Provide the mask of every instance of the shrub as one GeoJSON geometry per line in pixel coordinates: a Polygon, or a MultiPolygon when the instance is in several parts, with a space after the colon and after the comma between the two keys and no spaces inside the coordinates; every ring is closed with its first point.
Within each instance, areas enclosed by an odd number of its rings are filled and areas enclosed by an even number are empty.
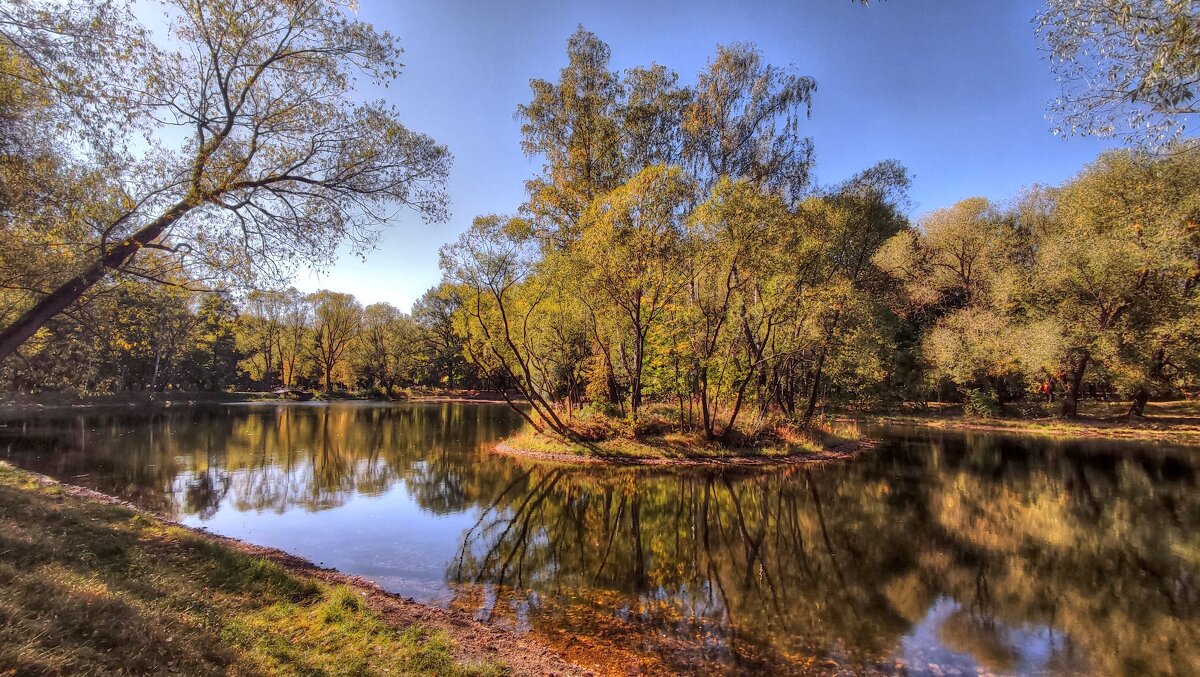
{"type": "Polygon", "coordinates": [[[965,389],[964,395],[963,410],[965,415],[986,418],[994,418],[1003,415],[1003,408],[993,393],[987,390],[976,388],[965,389]]]}

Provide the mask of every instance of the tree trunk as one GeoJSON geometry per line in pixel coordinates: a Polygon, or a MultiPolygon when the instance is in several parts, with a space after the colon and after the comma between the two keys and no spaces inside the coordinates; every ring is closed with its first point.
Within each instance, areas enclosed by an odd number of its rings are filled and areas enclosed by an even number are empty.
{"type": "Polygon", "coordinates": [[[36,303],[9,326],[0,331],[0,362],[15,353],[19,347],[51,319],[63,311],[108,274],[110,270],[116,269],[128,262],[141,248],[157,239],[166,229],[192,208],[191,202],[184,200],[174,205],[155,220],[124,241],[105,252],[85,270],[61,285],[36,303]]]}
{"type": "MultiPolygon", "coordinates": [[[[1144,417],[1145,406],[1148,402],[1150,393],[1147,386],[1142,386],[1135,392],[1130,408],[1127,413],[1127,417],[1144,417]]],[[[1147,374],[1151,381],[1161,381],[1165,362],[1165,350],[1160,347],[1153,352],[1147,374]]]]}
{"type": "Polygon", "coordinates": [[[818,401],[819,390],[821,383],[823,370],[823,366],[826,356],[826,350],[822,347],[814,372],[814,376],[809,398],[804,415],[802,420],[803,426],[807,427],[810,424],[815,412],[818,401]]]}
{"type": "Polygon", "coordinates": [[[1144,417],[1144,411],[1149,399],[1149,392],[1146,387],[1141,387],[1135,393],[1130,407],[1127,413],[1127,417],[1134,418],[1144,417]]]}
{"type": "Polygon", "coordinates": [[[1067,374],[1064,383],[1065,390],[1061,415],[1065,418],[1074,418],[1078,416],[1078,401],[1085,373],[1090,357],[1090,351],[1082,350],[1073,368],[1067,374]]]}

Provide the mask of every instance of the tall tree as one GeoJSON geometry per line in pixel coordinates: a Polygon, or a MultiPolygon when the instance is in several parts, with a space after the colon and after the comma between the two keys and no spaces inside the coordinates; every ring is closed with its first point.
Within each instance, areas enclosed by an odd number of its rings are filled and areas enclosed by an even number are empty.
{"type": "Polygon", "coordinates": [[[592,204],[581,241],[570,253],[583,264],[585,281],[583,294],[601,299],[618,314],[632,355],[628,366],[631,413],[636,425],[643,394],[643,378],[647,362],[647,346],[651,331],[664,322],[667,310],[685,286],[683,217],[686,203],[692,199],[693,188],[680,168],[655,166],[646,169],[621,186],[592,204]]]}
{"type": "MultiPolygon", "coordinates": [[[[363,103],[354,99],[353,83],[359,74],[383,84],[398,75],[396,39],[348,16],[345,6],[324,0],[275,3],[174,0],[164,48],[142,62],[140,87],[126,112],[150,133],[151,142],[142,154],[92,154],[88,160],[103,167],[107,189],[95,197],[107,206],[97,218],[88,221],[87,237],[79,247],[78,261],[61,280],[0,332],[0,360],[10,355],[50,318],[63,311],[112,270],[131,268],[145,248],[168,250],[198,264],[244,275],[277,275],[297,260],[328,261],[341,241],[365,244],[398,204],[413,207],[428,219],[444,218],[446,201],[443,189],[450,158],[445,148],[401,125],[394,108],[380,101],[363,103]]],[[[25,32],[33,36],[54,34],[54,24],[36,23],[25,32]]],[[[80,66],[82,57],[68,53],[62,65],[80,66]]],[[[87,92],[62,94],[87,101],[87,92]]],[[[139,51],[153,52],[150,43],[140,43],[139,51]]]]}
{"type": "Polygon", "coordinates": [[[535,223],[550,242],[562,245],[572,242],[578,235],[579,220],[593,198],[614,188],[621,182],[624,170],[621,154],[621,133],[618,117],[624,92],[618,74],[610,70],[611,51],[607,44],[580,26],[567,42],[568,64],[561,70],[558,82],[536,79],[530,81],[533,97],[529,104],[519,105],[517,113],[521,120],[522,150],[529,156],[540,155],[545,159],[541,175],[527,182],[530,210],[535,216],[535,223]]]}
{"type": "Polygon", "coordinates": [[[358,337],[362,329],[363,309],[352,295],[323,290],[312,294],[309,298],[312,308],[312,340],[309,350],[312,358],[319,368],[326,393],[333,392],[335,371],[347,356],[347,350],[358,337]]]}

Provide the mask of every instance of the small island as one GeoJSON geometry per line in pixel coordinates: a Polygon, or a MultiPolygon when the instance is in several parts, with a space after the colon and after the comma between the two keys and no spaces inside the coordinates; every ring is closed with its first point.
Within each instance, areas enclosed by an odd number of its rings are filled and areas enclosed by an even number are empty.
{"type": "Polygon", "coordinates": [[[560,435],[546,429],[540,431],[528,425],[495,446],[495,453],[538,462],[577,465],[646,466],[667,467],[762,467],[847,460],[874,445],[876,441],[865,437],[858,426],[849,422],[821,421],[804,428],[780,423],[762,428],[751,435],[739,435],[729,443],[719,439],[707,439],[702,432],[664,426],[661,419],[643,427],[635,434],[619,420],[591,418],[572,426],[567,435],[560,435]]]}

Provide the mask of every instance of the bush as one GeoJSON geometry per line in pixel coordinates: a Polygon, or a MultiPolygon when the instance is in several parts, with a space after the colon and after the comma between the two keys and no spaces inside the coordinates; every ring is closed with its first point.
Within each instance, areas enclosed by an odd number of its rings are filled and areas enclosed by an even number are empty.
{"type": "Polygon", "coordinates": [[[963,411],[965,415],[986,418],[994,418],[1003,415],[1003,408],[993,393],[987,390],[975,388],[969,388],[964,391],[963,411]]]}

